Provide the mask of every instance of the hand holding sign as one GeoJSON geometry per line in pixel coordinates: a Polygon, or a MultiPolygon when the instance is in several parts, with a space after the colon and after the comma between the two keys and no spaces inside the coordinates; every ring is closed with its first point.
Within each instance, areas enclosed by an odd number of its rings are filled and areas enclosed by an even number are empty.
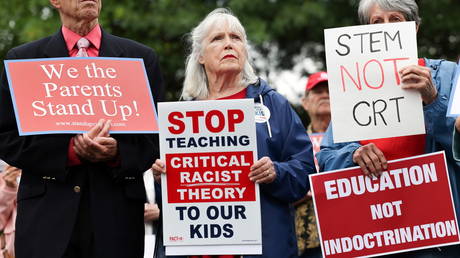
{"type": "Polygon", "coordinates": [[[144,221],[146,222],[158,220],[158,219],[160,215],[160,210],[157,204],[151,203],[145,203],[144,208],[144,221]]]}
{"type": "Polygon", "coordinates": [[[74,149],[76,153],[80,158],[93,162],[100,162],[113,160],[116,156],[118,152],[117,146],[117,142],[114,138],[110,137],[109,132],[111,125],[111,120],[100,119],[99,121],[89,132],[82,135],[78,135],[74,137],[74,149]]]}
{"type": "Polygon", "coordinates": [[[437,90],[433,83],[430,68],[418,65],[411,65],[404,68],[399,71],[401,77],[402,85],[402,89],[413,89],[418,91],[421,95],[423,102],[427,105],[432,103],[435,99],[437,95],[437,90]]]}
{"type": "MultiPolygon", "coordinates": [[[[272,160],[268,157],[264,157],[255,162],[251,167],[251,171],[249,174],[250,180],[257,183],[269,183],[273,182],[276,178],[276,171],[273,164],[272,160]]],[[[155,179],[158,183],[161,183],[161,174],[166,172],[166,168],[165,163],[158,158],[152,166],[152,172],[155,179]]]]}
{"type": "Polygon", "coordinates": [[[155,162],[152,166],[152,171],[154,178],[156,182],[161,183],[161,175],[162,173],[166,173],[166,168],[165,164],[162,160],[158,159],[157,158],[155,162]]]}
{"type": "Polygon", "coordinates": [[[251,171],[249,174],[250,180],[256,183],[269,183],[273,182],[276,178],[276,174],[274,166],[272,160],[268,157],[263,157],[257,161],[252,165],[250,169],[251,171]]]}
{"type": "Polygon", "coordinates": [[[365,145],[358,148],[353,154],[353,162],[360,166],[364,174],[369,176],[373,175],[379,177],[383,171],[387,169],[387,161],[382,151],[373,143],[370,143],[365,145]]]}

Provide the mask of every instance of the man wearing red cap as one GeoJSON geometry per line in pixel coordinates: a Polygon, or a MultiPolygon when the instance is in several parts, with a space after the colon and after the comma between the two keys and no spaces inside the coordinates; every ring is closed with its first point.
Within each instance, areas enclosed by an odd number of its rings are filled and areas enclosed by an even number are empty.
{"type": "Polygon", "coordinates": [[[305,91],[305,95],[302,99],[302,106],[307,112],[309,116],[311,122],[307,129],[308,134],[315,133],[324,133],[328,127],[331,117],[330,105],[329,100],[328,80],[326,72],[318,72],[313,74],[309,77],[307,82],[305,91]]]}
{"type": "MultiPolygon", "coordinates": [[[[309,115],[310,121],[307,131],[309,135],[325,132],[329,124],[331,118],[327,72],[318,72],[313,74],[309,77],[306,85],[305,94],[302,100],[302,105],[309,115]]],[[[296,207],[296,232],[297,236],[299,253],[300,257],[322,257],[321,252],[318,232],[312,198],[310,191],[305,198],[295,203],[296,207]]]]}

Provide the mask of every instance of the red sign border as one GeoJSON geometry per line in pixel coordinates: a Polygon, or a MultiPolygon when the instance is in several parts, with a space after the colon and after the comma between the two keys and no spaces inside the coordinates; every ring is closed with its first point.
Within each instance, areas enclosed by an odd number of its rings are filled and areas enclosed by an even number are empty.
{"type": "MultiPolygon", "coordinates": [[[[454,208],[453,210],[455,218],[455,223],[457,227],[457,241],[449,243],[419,247],[406,249],[402,249],[397,251],[365,255],[367,257],[374,257],[393,254],[402,253],[411,251],[420,250],[436,247],[450,246],[451,245],[460,244],[460,234],[457,216],[453,199],[452,190],[450,186],[450,177],[448,173],[448,169],[447,164],[445,153],[443,150],[438,152],[428,153],[426,154],[399,159],[388,161],[388,163],[393,163],[401,161],[408,160],[430,156],[441,155],[443,156],[444,163],[446,164],[446,170],[449,187],[450,199],[454,208]]],[[[314,192],[314,188],[310,186],[312,186],[312,177],[317,177],[323,175],[342,172],[359,168],[359,166],[351,167],[350,168],[338,169],[325,172],[317,173],[309,175],[310,189],[312,193],[312,197],[315,209],[316,220],[322,255],[323,257],[327,257],[324,250],[322,237],[320,225],[320,219],[317,212],[316,205],[316,201],[314,192]]]]}

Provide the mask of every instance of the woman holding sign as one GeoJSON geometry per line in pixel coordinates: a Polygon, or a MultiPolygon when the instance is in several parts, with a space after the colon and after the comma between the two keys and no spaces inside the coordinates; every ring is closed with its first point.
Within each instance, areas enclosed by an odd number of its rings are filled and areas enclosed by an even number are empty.
{"type": "MultiPolygon", "coordinates": [[[[294,223],[294,212],[291,203],[305,196],[309,188],[307,175],[315,171],[312,153],[312,145],[299,118],[290,106],[287,100],[276,92],[264,81],[258,78],[254,73],[248,59],[248,48],[245,30],[237,18],[226,9],[216,9],[207,16],[190,34],[191,44],[191,52],[187,60],[185,81],[181,97],[186,100],[208,100],[252,98],[259,108],[270,112],[271,116],[264,116],[261,122],[256,124],[258,160],[251,166],[251,171],[248,176],[252,182],[260,184],[260,194],[262,225],[262,256],[275,258],[284,257],[297,257],[297,250],[294,223]]],[[[163,161],[157,160],[152,167],[157,181],[161,173],[165,173],[165,166],[163,161]]]]}
{"type": "MultiPolygon", "coordinates": [[[[334,143],[331,124],[324,137],[320,151],[317,156],[321,171],[327,171],[359,165],[365,175],[378,176],[387,168],[387,160],[403,158],[438,151],[445,151],[456,211],[460,214],[459,193],[456,187],[459,183],[460,166],[453,160],[452,149],[452,134],[455,120],[446,116],[449,98],[456,67],[455,63],[443,60],[437,60],[421,58],[418,65],[412,65],[399,70],[402,89],[413,90],[419,91],[423,101],[426,135],[416,135],[343,143],[334,143]]],[[[359,5],[358,14],[362,24],[370,24],[411,21],[415,21],[418,30],[421,20],[418,14],[418,6],[414,0],[361,0],[359,5]]],[[[425,256],[427,252],[432,252],[434,256],[449,255],[450,250],[458,255],[458,246],[444,248],[440,248],[421,251],[425,256]]],[[[417,252],[410,255],[416,257],[421,254],[417,252]]]]}

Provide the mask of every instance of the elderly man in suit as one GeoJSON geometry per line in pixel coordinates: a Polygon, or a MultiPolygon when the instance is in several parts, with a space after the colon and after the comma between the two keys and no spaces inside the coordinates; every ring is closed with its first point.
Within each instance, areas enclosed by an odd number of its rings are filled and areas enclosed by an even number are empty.
{"type": "MultiPolygon", "coordinates": [[[[3,72],[0,93],[0,158],[23,171],[18,194],[18,212],[16,234],[16,258],[105,257],[115,258],[136,257],[143,257],[144,233],[144,210],[145,196],[142,173],[148,169],[158,155],[158,140],[156,136],[143,134],[135,134],[109,135],[110,121],[101,120],[84,135],[58,134],[19,136],[7,79],[3,72]]],[[[111,35],[102,30],[98,20],[103,0],[50,0],[51,4],[57,9],[60,15],[62,26],[54,35],[10,49],[6,59],[50,58],[57,57],[90,56],[143,58],[155,102],[161,101],[163,94],[163,84],[156,54],[150,48],[131,40],[111,35]]]]}

